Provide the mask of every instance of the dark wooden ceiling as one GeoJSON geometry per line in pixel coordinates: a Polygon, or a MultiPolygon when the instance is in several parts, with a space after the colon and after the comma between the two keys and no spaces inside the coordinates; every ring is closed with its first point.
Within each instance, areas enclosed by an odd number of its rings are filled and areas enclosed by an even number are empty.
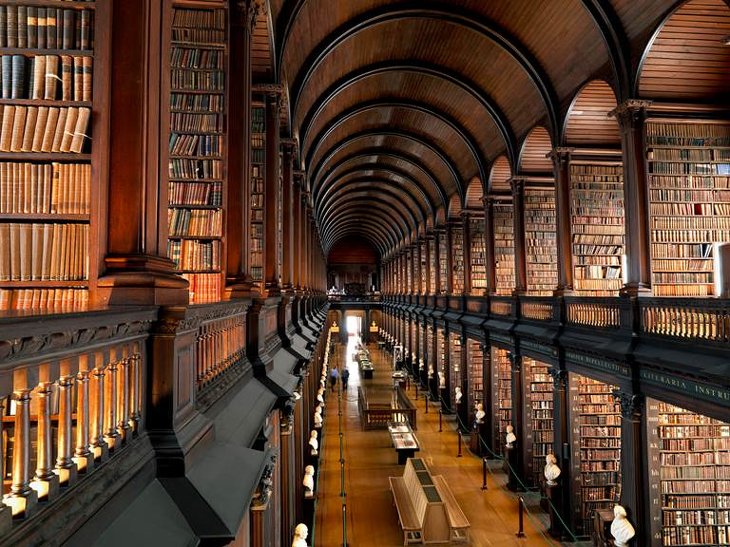
{"type": "Polygon", "coordinates": [[[341,238],[353,234],[366,238],[384,255],[426,226],[435,226],[446,212],[477,207],[486,191],[506,192],[512,175],[550,177],[552,168],[546,153],[556,146],[617,148],[619,139],[617,123],[605,115],[619,102],[631,98],[700,103],[728,101],[730,69],[730,9],[724,0],[420,0],[269,0],[267,9],[258,19],[254,34],[255,78],[260,81],[272,78],[283,85],[289,99],[284,130],[299,141],[300,163],[304,170],[326,252],[341,238]]]}

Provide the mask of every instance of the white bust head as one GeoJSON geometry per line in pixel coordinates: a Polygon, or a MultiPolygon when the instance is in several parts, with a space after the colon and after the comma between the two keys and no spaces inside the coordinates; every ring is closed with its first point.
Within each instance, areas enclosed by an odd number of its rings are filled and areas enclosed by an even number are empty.
{"type": "Polygon", "coordinates": [[[313,430],[310,434],[309,444],[311,448],[313,454],[316,454],[318,449],[318,435],[317,431],[313,430]]]}
{"type": "Polygon", "coordinates": [[[463,396],[461,389],[458,385],[455,389],[455,404],[459,405],[463,396]]]}
{"type": "Polygon", "coordinates": [[[477,423],[483,423],[483,420],[486,414],[483,408],[483,404],[481,403],[477,403],[476,408],[475,416],[477,423]]]}
{"type": "Polygon", "coordinates": [[[294,536],[292,544],[292,547],[307,547],[306,540],[308,536],[308,529],[306,525],[301,523],[295,527],[294,536]]]}
{"type": "Polygon", "coordinates": [[[513,443],[517,440],[516,436],[514,433],[514,427],[510,424],[509,423],[506,427],[506,446],[507,448],[511,448],[513,447],[513,443]]]}
{"type": "Polygon", "coordinates": [[[434,372],[433,365],[429,365],[428,368],[428,377],[431,378],[433,377],[434,372]]]}
{"type": "Polygon", "coordinates": [[[445,388],[446,386],[446,382],[444,373],[441,371],[438,372],[439,384],[439,388],[445,388]]]}
{"type": "Polygon", "coordinates": [[[614,519],[610,527],[610,531],[615,540],[614,543],[615,547],[626,547],[628,543],[635,535],[635,530],[627,518],[626,510],[621,505],[614,505],[614,519]]]}
{"type": "Polygon", "coordinates": [[[556,457],[552,454],[547,454],[545,458],[546,464],[544,470],[544,475],[547,481],[547,485],[551,486],[555,486],[557,484],[556,479],[560,476],[561,472],[560,468],[557,465],[557,461],[556,457]]]}
{"type": "Polygon", "coordinates": [[[315,427],[321,427],[323,423],[323,419],[322,416],[321,411],[318,406],[318,408],[314,414],[314,421],[315,427]]]}
{"type": "Polygon", "coordinates": [[[314,478],[313,480],[314,472],[314,468],[311,464],[305,467],[305,473],[303,478],[302,483],[305,489],[305,494],[312,493],[314,489],[314,478]]]}

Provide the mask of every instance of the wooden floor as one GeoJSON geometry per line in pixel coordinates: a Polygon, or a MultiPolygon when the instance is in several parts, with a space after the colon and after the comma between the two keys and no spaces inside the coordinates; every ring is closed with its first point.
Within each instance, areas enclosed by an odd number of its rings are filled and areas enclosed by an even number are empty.
{"type": "MultiPolygon", "coordinates": [[[[403,466],[399,465],[387,431],[361,431],[357,408],[357,387],[361,382],[357,367],[351,360],[352,348],[346,353],[344,346],[338,345],[335,359],[330,362],[341,367],[346,356],[351,374],[347,393],[328,393],[321,452],[322,458],[317,487],[316,520],[314,534],[314,546],[333,547],[343,544],[343,499],[341,495],[341,478],[338,418],[342,420],[343,439],[347,546],[396,546],[404,544],[388,484],[388,477],[402,475],[403,466]],[[338,396],[341,404],[342,416],[338,417],[338,396]]],[[[417,437],[422,449],[417,455],[426,460],[434,474],[444,474],[454,494],[471,523],[471,546],[558,545],[543,536],[539,530],[545,530],[544,516],[535,515],[535,524],[525,516],[525,538],[517,538],[518,523],[516,495],[503,488],[507,476],[499,470],[488,477],[488,491],[482,491],[482,460],[470,454],[464,446],[462,458],[457,458],[457,435],[451,422],[444,419],[443,432],[439,433],[437,408],[432,403],[426,415],[423,396],[418,399],[417,437]]],[[[364,385],[391,385],[391,356],[370,346],[375,370],[373,380],[362,380],[364,385]]],[[[408,393],[413,401],[415,393],[412,386],[408,393]]]]}

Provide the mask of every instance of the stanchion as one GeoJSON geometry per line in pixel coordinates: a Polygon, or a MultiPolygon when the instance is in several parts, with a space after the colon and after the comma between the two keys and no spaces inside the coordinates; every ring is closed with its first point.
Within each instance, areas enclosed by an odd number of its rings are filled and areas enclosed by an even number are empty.
{"type": "Polygon", "coordinates": [[[345,492],[345,479],[344,481],[345,471],[344,467],[345,463],[344,460],[340,460],[341,472],[341,490],[340,495],[341,497],[345,497],[346,493],[345,492]]]}
{"type": "Polygon", "coordinates": [[[428,393],[426,393],[425,396],[425,412],[427,415],[429,407],[428,403],[429,401],[428,393]]]}
{"type": "Polygon", "coordinates": [[[515,536],[522,538],[522,537],[526,537],[524,531],[524,521],[523,523],[524,515],[523,516],[524,508],[524,499],[520,496],[518,500],[518,523],[519,529],[515,536]]]}
{"type": "Polygon", "coordinates": [[[440,408],[438,412],[439,416],[439,432],[442,432],[442,411],[440,408]]]}
{"type": "Polygon", "coordinates": [[[342,516],[343,534],[342,538],[343,542],[342,545],[345,547],[347,546],[346,517],[346,504],[342,503],[342,516]]]}
{"type": "Polygon", "coordinates": [[[457,430],[458,438],[458,450],[457,457],[462,457],[462,435],[460,430],[457,430]]]}
{"type": "Polygon", "coordinates": [[[418,391],[419,387],[418,382],[414,382],[415,392],[415,397],[417,400],[418,396],[418,391]]]}
{"type": "Polygon", "coordinates": [[[486,458],[482,458],[482,463],[483,483],[481,488],[482,492],[488,489],[487,482],[487,460],[486,458]]]}

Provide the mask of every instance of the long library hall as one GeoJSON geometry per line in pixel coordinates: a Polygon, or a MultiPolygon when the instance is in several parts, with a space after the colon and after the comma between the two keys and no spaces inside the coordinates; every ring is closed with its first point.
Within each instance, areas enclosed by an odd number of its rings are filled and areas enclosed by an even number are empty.
{"type": "Polygon", "coordinates": [[[0,0],[0,545],[311,547],[398,545],[568,545],[602,547],[730,546],[730,4],[725,0],[0,0]]]}

